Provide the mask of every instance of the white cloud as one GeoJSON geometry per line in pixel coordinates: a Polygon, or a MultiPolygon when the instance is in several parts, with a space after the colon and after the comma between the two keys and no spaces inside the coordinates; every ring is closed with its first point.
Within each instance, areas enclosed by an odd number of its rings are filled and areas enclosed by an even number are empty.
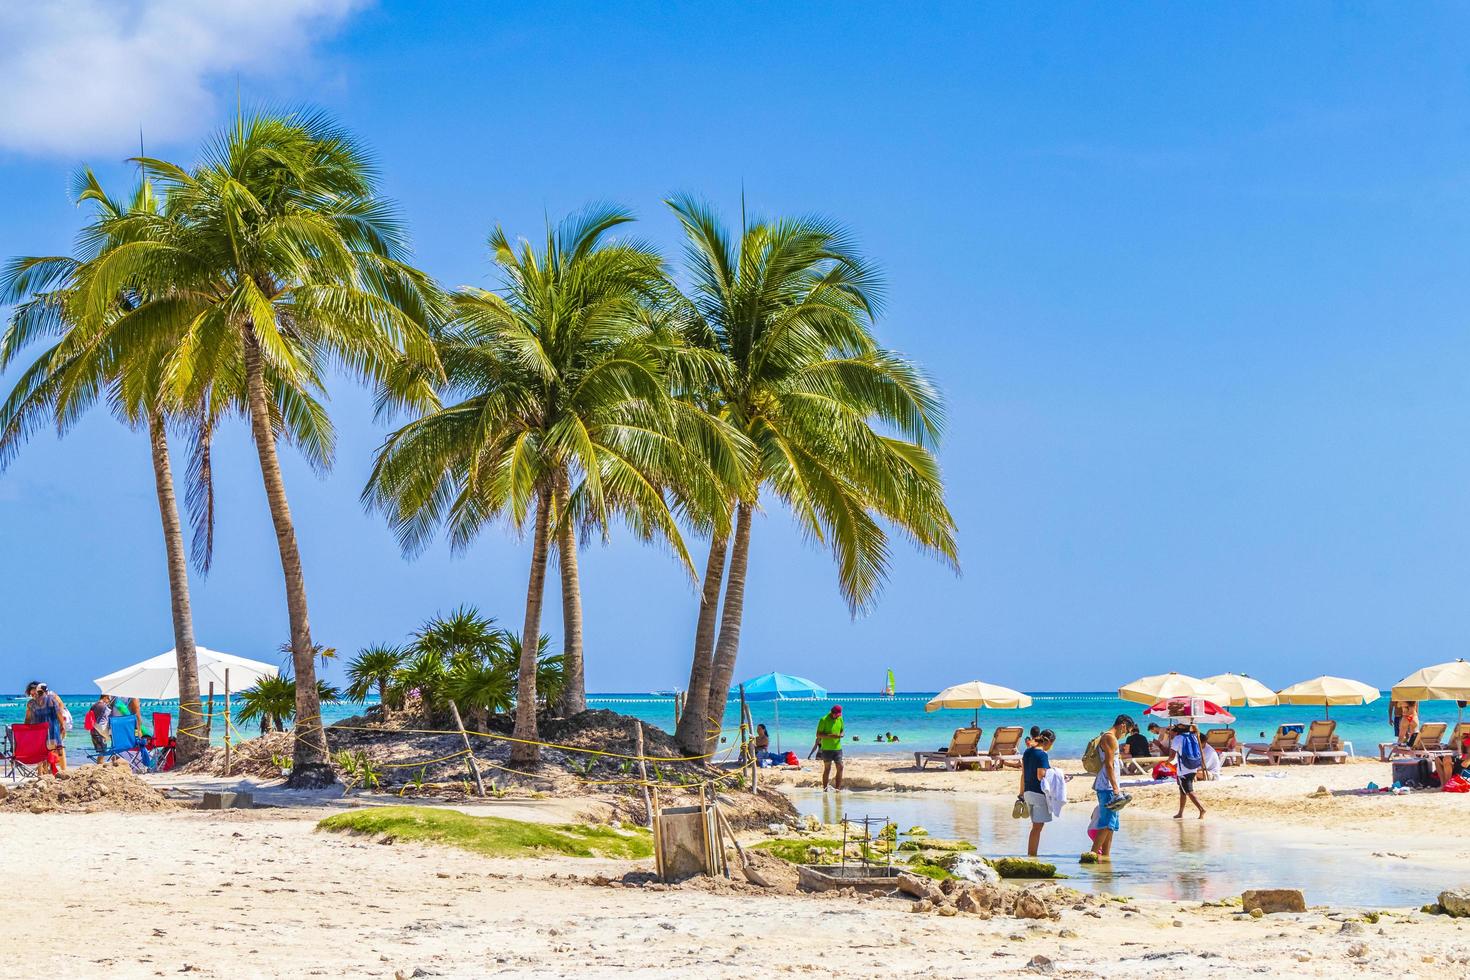
{"type": "Polygon", "coordinates": [[[297,63],[308,54],[312,43],[336,27],[366,0],[0,0],[0,148],[26,153],[72,155],[90,152],[124,152],[136,145],[140,126],[149,143],[193,136],[217,115],[220,88],[231,89],[234,75],[277,71],[297,63]]]}

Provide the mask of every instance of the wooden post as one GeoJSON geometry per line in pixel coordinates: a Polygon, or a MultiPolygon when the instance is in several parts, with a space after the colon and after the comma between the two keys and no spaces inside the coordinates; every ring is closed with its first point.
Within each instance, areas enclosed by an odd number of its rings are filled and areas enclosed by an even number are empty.
{"type": "Polygon", "coordinates": [[[466,751],[470,770],[476,787],[477,795],[483,799],[486,795],[481,773],[465,728],[454,700],[450,699],[449,704],[454,721],[466,751]]]}
{"type": "Polygon", "coordinates": [[[230,696],[229,667],[224,670],[224,740],[225,744],[223,774],[229,777],[231,766],[231,715],[230,696]]]}
{"type": "Polygon", "coordinates": [[[207,746],[212,743],[212,724],[214,708],[214,681],[209,681],[209,689],[207,711],[205,719],[205,740],[207,746]]]}
{"type": "Polygon", "coordinates": [[[645,808],[648,826],[654,828],[653,813],[653,808],[650,797],[644,747],[644,738],[641,720],[635,720],[636,731],[635,738],[635,751],[638,758],[642,797],[645,808]]]}
{"type": "MultiPolygon", "coordinates": [[[[662,881],[665,876],[665,861],[662,843],[662,829],[655,817],[655,812],[659,806],[658,790],[654,788],[652,792],[652,802],[653,808],[649,810],[648,815],[649,824],[652,830],[656,868],[656,872],[662,881]]],[[[645,783],[644,791],[647,796],[648,788],[645,783]]]]}
{"type": "Polygon", "coordinates": [[[750,725],[751,717],[745,695],[743,684],[738,687],[739,694],[742,741],[742,758],[749,762],[751,769],[751,787],[753,793],[756,788],[758,762],[746,739],[746,732],[753,736],[754,728],[750,725]]]}

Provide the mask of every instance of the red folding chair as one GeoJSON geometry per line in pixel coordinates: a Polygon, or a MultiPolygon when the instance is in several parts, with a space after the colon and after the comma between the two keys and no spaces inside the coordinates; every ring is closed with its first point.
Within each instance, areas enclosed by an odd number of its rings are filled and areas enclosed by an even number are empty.
{"type": "Polygon", "coordinates": [[[152,717],[153,733],[146,741],[149,751],[155,753],[153,771],[158,772],[169,771],[174,767],[176,760],[175,756],[177,743],[172,731],[172,714],[167,712],[153,712],[152,717]]]}
{"type": "Polygon", "coordinates": [[[12,724],[6,734],[4,760],[7,776],[14,781],[21,777],[36,777],[43,766],[49,768],[54,775],[58,770],[53,750],[48,748],[48,724],[12,724]]]}

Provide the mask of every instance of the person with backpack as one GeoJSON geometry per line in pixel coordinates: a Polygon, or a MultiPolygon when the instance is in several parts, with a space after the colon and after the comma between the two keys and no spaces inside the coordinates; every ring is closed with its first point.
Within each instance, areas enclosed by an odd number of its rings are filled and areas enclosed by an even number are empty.
{"type": "Polygon", "coordinates": [[[1194,725],[1180,724],[1174,727],[1174,735],[1170,743],[1170,760],[1174,763],[1179,790],[1179,804],[1175,819],[1182,819],[1186,801],[1192,802],[1198,810],[1199,819],[1204,819],[1206,811],[1193,790],[1196,777],[1205,766],[1203,750],[1197,729],[1194,725]]]}
{"type": "Polygon", "coordinates": [[[1101,733],[1088,743],[1082,759],[1085,771],[1095,774],[1093,788],[1098,800],[1098,812],[1096,833],[1093,837],[1091,849],[1082,855],[1081,863],[1093,863],[1110,860],[1110,852],[1113,836],[1120,827],[1119,812],[1132,798],[1123,793],[1119,781],[1121,773],[1121,756],[1119,741],[1132,729],[1132,719],[1127,715],[1118,715],[1111,727],[1101,733]]]}

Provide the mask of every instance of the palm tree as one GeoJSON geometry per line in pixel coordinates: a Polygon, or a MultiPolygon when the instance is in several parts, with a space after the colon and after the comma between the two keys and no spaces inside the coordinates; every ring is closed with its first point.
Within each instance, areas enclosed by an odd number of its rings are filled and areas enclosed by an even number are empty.
{"type": "Polygon", "coordinates": [[[386,709],[389,705],[388,689],[395,675],[408,656],[402,647],[383,644],[376,644],[361,649],[356,657],[347,666],[349,684],[345,692],[347,698],[362,703],[375,688],[381,705],[386,709]]]}
{"type": "Polygon", "coordinates": [[[834,552],[841,592],[855,615],[874,601],[887,573],[888,543],[882,520],[898,528],[920,546],[955,563],[954,523],[945,504],[938,467],[931,451],[943,426],[936,390],[911,363],[877,346],[870,331],[878,292],[878,278],[838,226],[819,218],[800,218],[750,224],[733,243],[709,207],[695,199],[680,196],[667,202],[685,229],[689,281],[683,328],[689,345],[720,354],[725,366],[710,373],[710,386],[681,393],[705,404],[748,438],[757,453],[743,490],[729,497],[733,529],[728,540],[715,529],[706,568],[687,705],[676,735],[689,751],[712,751],[717,744],[739,647],[753,516],[765,491],[786,503],[805,532],[834,552]],[[717,632],[714,628],[719,581],[726,579],[717,632]]]}
{"type": "MultiPolygon", "coordinates": [[[[522,637],[540,637],[545,575],[552,548],[560,552],[567,647],[561,710],[568,715],[585,709],[579,584],[576,577],[576,524],[602,526],[619,514],[640,533],[665,537],[686,565],[689,559],[658,481],[679,453],[661,356],[645,315],[647,305],[661,295],[665,281],[659,256],[639,243],[603,241],[609,231],[633,219],[618,208],[597,206],[549,230],[540,253],[527,241],[514,243],[497,227],[489,242],[506,281],[504,293],[465,288],[454,294],[456,317],[439,339],[446,406],[392,432],[379,452],[363,499],[384,512],[406,553],[421,551],[442,524],[454,548],[464,548],[487,523],[498,518],[531,532],[531,555],[522,637]]],[[[514,762],[528,766],[537,760],[537,687],[534,650],[526,650],[518,669],[514,762]]]]}
{"type": "Polygon", "coordinates": [[[185,550],[166,429],[170,420],[187,429],[194,441],[187,498],[195,527],[194,562],[201,575],[207,573],[212,552],[213,504],[209,443],[217,403],[212,397],[192,406],[171,405],[156,367],[159,353],[152,338],[132,342],[111,333],[111,328],[146,299],[135,283],[121,283],[100,307],[90,310],[78,299],[99,255],[126,242],[115,230],[130,213],[158,220],[158,204],[150,184],[143,180],[127,205],[107,195],[91,170],[83,170],[76,179],[75,198],[94,205],[97,217],[82,234],[77,256],[29,257],[13,260],[0,277],[0,303],[18,303],[0,346],[0,372],[11,364],[26,344],[44,337],[56,338],[24,372],[0,409],[0,470],[12,459],[21,439],[49,419],[64,433],[98,398],[106,398],[115,415],[130,426],[147,428],[165,547],[178,678],[181,722],[177,734],[177,753],[181,764],[194,760],[208,748],[208,737],[201,722],[197,658],[185,550]]]}
{"type": "MultiPolygon", "coordinates": [[[[236,718],[241,722],[259,719],[263,731],[270,725],[277,731],[286,731],[286,723],[296,719],[300,704],[296,681],[288,672],[272,677],[262,677],[255,685],[240,692],[241,707],[236,718]]],[[[318,681],[316,685],[316,697],[319,704],[340,700],[342,694],[327,683],[318,681]]]]}
{"type": "Polygon", "coordinates": [[[390,205],[378,195],[374,171],[356,140],[318,113],[244,114],[207,145],[202,163],[190,170],[150,157],[136,161],[166,193],[165,215],[176,234],[122,245],[102,255],[94,299],[117,282],[140,280],[173,301],[147,301],[129,316],[131,330],[182,329],[166,360],[164,377],[178,395],[206,388],[224,378],[243,378],[245,404],[273,523],[284,580],[293,666],[299,683],[292,785],[307,786],[333,779],[320,714],[304,572],[276,447],[284,425],[297,430],[296,444],[315,467],[326,468],[332,459],[332,426],[318,400],[329,368],[343,367],[377,386],[380,406],[432,404],[437,362],[425,325],[437,312],[436,290],[427,277],[407,264],[403,231],[390,205]]]}

